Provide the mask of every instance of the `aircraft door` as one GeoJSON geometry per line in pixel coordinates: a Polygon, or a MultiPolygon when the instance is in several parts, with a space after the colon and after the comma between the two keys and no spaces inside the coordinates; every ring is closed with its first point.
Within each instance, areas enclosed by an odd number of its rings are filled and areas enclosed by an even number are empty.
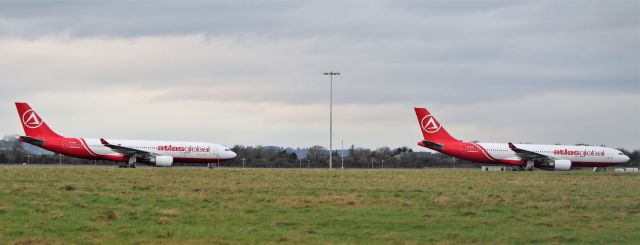
{"type": "Polygon", "coordinates": [[[460,150],[462,153],[473,152],[478,152],[478,150],[476,146],[471,144],[466,144],[462,143],[464,144],[460,144],[460,150]]]}

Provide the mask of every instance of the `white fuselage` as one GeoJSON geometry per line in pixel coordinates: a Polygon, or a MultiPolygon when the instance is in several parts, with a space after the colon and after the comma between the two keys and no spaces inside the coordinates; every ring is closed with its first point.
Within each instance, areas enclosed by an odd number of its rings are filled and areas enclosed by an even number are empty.
{"type": "MultiPolygon", "coordinates": [[[[556,145],[522,144],[513,144],[518,148],[544,155],[554,159],[570,160],[571,162],[578,163],[623,163],[629,160],[629,157],[625,155],[619,150],[607,147],[593,146],[556,145]]],[[[510,147],[505,143],[475,143],[483,147],[489,156],[497,160],[512,160],[516,161],[520,159],[510,147]]]]}
{"type": "MultiPolygon", "coordinates": [[[[237,155],[227,147],[222,145],[202,142],[165,141],[124,140],[114,139],[107,139],[110,144],[131,148],[159,155],[170,156],[179,161],[181,160],[210,159],[231,159],[237,155]]],[[[98,155],[121,155],[101,143],[99,139],[83,138],[90,153],[98,155]]]]}

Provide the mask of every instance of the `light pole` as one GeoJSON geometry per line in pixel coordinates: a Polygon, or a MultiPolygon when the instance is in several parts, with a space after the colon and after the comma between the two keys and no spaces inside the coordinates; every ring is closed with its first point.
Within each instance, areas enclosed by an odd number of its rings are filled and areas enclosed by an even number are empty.
{"type": "Polygon", "coordinates": [[[331,72],[326,72],[322,74],[330,76],[330,140],[329,159],[329,168],[332,169],[332,79],[334,75],[341,75],[339,74],[341,73],[337,72],[329,71],[331,72]]]}
{"type": "Polygon", "coordinates": [[[341,169],[344,169],[344,142],[342,139],[341,144],[341,169]]]}
{"type": "Polygon", "coordinates": [[[242,160],[242,167],[244,170],[245,166],[245,158],[244,157],[240,160],[242,160]]]}

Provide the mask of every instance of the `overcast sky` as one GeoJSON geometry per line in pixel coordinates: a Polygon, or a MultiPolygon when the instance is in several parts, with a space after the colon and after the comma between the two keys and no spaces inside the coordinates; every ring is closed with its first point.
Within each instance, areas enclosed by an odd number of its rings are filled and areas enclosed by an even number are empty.
{"type": "Polygon", "coordinates": [[[320,73],[332,70],[343,73],[334,79],[334,143],[367,147],[390,146],[414,146],[422,138],[412,107],[427,107],[456,138],[486,142],[578,143],[599,144],[630,149],[640,149],[640,1],[302,1],[135,2],[80,2],[72,1],[0,2],[0,134],[23,133],[13,101],[26,101],[60,134],[71,137],[93,137],[170,140],[195,140],[231,145],[273,145],[299,147],[329,144],[329,80],[320,73]]]}

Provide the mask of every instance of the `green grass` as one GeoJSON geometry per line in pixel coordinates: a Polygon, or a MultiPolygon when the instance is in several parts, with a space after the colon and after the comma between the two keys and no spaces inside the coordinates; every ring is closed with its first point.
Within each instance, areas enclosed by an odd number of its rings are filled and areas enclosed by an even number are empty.
{"type": "Polygon", "coordinates": [[[250,170],[179,168],[166,169],[156,168],[130,169],[102,168],[76,168],[0,167],[0,244],[23,243],[83,244],[100,243],[116,244],[125,243],[277,243],[310,244],[343,243],[386,244],[440,243],[447,244],[472,243],[566,243],[585,244],[639,243],[640,239],[640,176],[632,174],[577,172],[482,172],[477,170],[250,170]]]}

